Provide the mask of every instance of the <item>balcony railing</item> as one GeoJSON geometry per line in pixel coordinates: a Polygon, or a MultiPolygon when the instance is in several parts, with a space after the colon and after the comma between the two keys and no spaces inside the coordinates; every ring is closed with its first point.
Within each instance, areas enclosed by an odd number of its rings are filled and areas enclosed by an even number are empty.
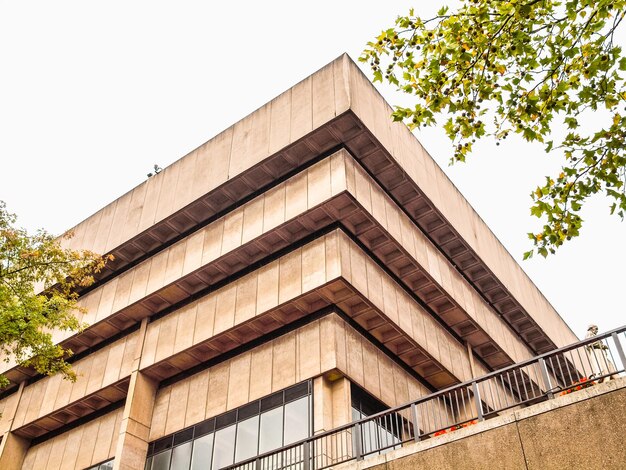
{"type": "Polygon", "coordinates": [[[623,346],[626,342],[626,326],[581,341],[491,373],[471,381],[459,384],[399,406],[227,467],[226,470],[319,470],[352,460],[359,460],[371,455],[381,454],[410,443],[433,437],[496,416],[504,411],[519,408],[594,385],[599,382],[612,379],[624,373],[626,365],[626,359],[623,346]]]}

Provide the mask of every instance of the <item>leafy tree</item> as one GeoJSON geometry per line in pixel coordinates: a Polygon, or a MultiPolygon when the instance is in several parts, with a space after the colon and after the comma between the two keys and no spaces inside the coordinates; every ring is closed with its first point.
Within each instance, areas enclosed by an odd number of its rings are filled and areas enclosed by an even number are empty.
{"type": "MultiPolygon", "coordinates": [[[[0,351],[8,363],[13,357],[21,364],[33,367],[37,372],[50,375],[60,372],[71,380],[75,380],[75,375],[66,359],[72,353],[53,343],[51,333],[53,329],[68,330],[79,330],[83,327],[75,315],[78,309],[76,288],[88,286],[94,282],[93,275],[101,270],[110,257],[103,258],[91,252],[63,249],[56,238],[42,230],[31,236],[23,229],[14,227],[16,216],[6,211],[6,204],[0,200],[0,351]],[[37,285],[43,289],[39,293],[37,285]]],[[[0,389],[8,384],[8,379],[0,373],[0,389]]],[[[63,238],[72,237],[68,232],[63,238]]]]}
{"type": "Polygon", "coordinates": [[[387,81],[415,97],[415,104],[412,108],[396,107],[392,119],[406,121],[410,128],[435,125],[441,120],[446,133],[453,143],[454,152],[451,162],[464,161],[478,138],[494,137],[497,144],[511,134],[518,134],[528,141],[544,143],[546,152],[561,151],[564,158],[560,174],[545,177],[545,182],[533,191],[531,213],[544,221],[542,232],[529,234],[534,247],[523,256],[527,259],[536,252],[545,256],[579,233],[583,221],[579,213],[586,199],[595,193],[604,193],[611,201],[610,211],[623,219],[626,211],[626,156],[624,143],[626,138],[626,58],[615,41],[615,32],[626,16],[626,0],[465,0],[455,13],[444,7],[431,19],[422,19],[411,10],[408,15],[398,17],[395,26],[383,31],[365,50],[359,59],[370,64],[375,81],[387,81]],[[593,125],[578,125],[585,119],[593,120],[593,125]]]}

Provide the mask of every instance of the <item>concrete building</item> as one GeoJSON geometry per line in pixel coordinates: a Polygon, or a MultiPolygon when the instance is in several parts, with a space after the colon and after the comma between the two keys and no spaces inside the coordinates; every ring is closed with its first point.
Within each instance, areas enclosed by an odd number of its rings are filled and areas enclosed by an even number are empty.
{"type": "MultiPolygon", "coordinates": [[[[342,56],[77,225],[69,245],[115,256],[92,288],[80,294],[80,304],[88,310],[82,319],[91,326],[81,333],[55,332],[55,339],[76,353],[73,365],[80,378],[73,384],[58,376],[42,377],[10,361],[0,365],[13,384],[0,398],[0,469],[141,469],[152,469],[220,468],[373,414],[574,342],[578,339],[406,127],[389,119],[391,109],[347,56],[342,56]]],[[[339,449],[334,447],[324,450],[329,459],[339,449]]]]}

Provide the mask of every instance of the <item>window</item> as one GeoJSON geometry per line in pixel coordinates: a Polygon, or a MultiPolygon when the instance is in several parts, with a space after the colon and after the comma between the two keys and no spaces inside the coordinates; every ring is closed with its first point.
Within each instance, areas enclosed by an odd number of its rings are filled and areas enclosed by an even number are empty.
{"type": "Polygon", "coordinates": [[[149,447],[145,470],[216,470],[300,440],[310,436],[312,428],[312,411],[311,382],[307,381],[248,404],[151,443],[149,447]]]}
{"type": "MultiPolygon", "coordinates": [[[[399,415],[395,414],[386,415],[364,423],[361,427],[361,449],[364,456],[382,454],[390,450],[400,447],[401,439],[400,439],[402,427],[405,423],[399,415]]],[[[355,385],[351,383],[352,420],[355,421],[368,417],[388,409],[388,407],[355,385]]]]}
{"type": "Polygon", "coordinates": [[[109,460],[101,463],[88,468],[85,470],[112,470],[113,468],[114,458],[109,460]]]}

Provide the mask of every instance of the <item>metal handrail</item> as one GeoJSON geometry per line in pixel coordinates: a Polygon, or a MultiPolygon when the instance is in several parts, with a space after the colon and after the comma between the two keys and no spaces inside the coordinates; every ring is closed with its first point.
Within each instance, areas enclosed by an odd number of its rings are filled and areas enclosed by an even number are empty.
{"type": "Polygon", "coordinates": [[[467,422],[481,421],[508,409],[547,399],[553,398],[556,391],[563,390],[567,393],[574,387],[584,387],[626,371],[626,356],[618,335],[623,335],[626,342],[626,325],[602,334],[594,336],[506,367],[474,379],[451,386],[420,398],[304,439],[223,468],[223,470],[247,469],[264,470],[275,470],[286,468],[305,470],[320,469],[351,460],[359,460],[370,454],[375,454],[411,441],[416,441],[467,422]],[[332,438],[343,435],[351,445],[344,456],[326,455],[326,447],[333,447],[332,438]],[[441,421],[430,428],[421,429],[425,424],[424,420],[433,420],[435,408],[441,407],[443,401],[443,409],[438,410],[440,420],[442,411],[454,418],[445,423],[441,421]],[[370,434],[365,437],[381,442],[391,431],[391,443],[364,449],[364,429],[370,434]],[[601,343],[610,351],[611,342],[617,354],[620,366],[616,365],[612,352],[597,355],[589,346],[601,343]],[[316,446],[324,448],[322,458],[329,460],[316,465],[316,446]],[[490,394],[481,392],[481,384],[485,389],[488,384],[490,394]],[[469,416],[466,409],[473,407],[469,416]],[[402,415],[409,410],[408,418],[402,415]],[[563,368],[569,373],[564,375],[563,368]],[[426,409],[426,414],[419,407],[426,409]]]}

